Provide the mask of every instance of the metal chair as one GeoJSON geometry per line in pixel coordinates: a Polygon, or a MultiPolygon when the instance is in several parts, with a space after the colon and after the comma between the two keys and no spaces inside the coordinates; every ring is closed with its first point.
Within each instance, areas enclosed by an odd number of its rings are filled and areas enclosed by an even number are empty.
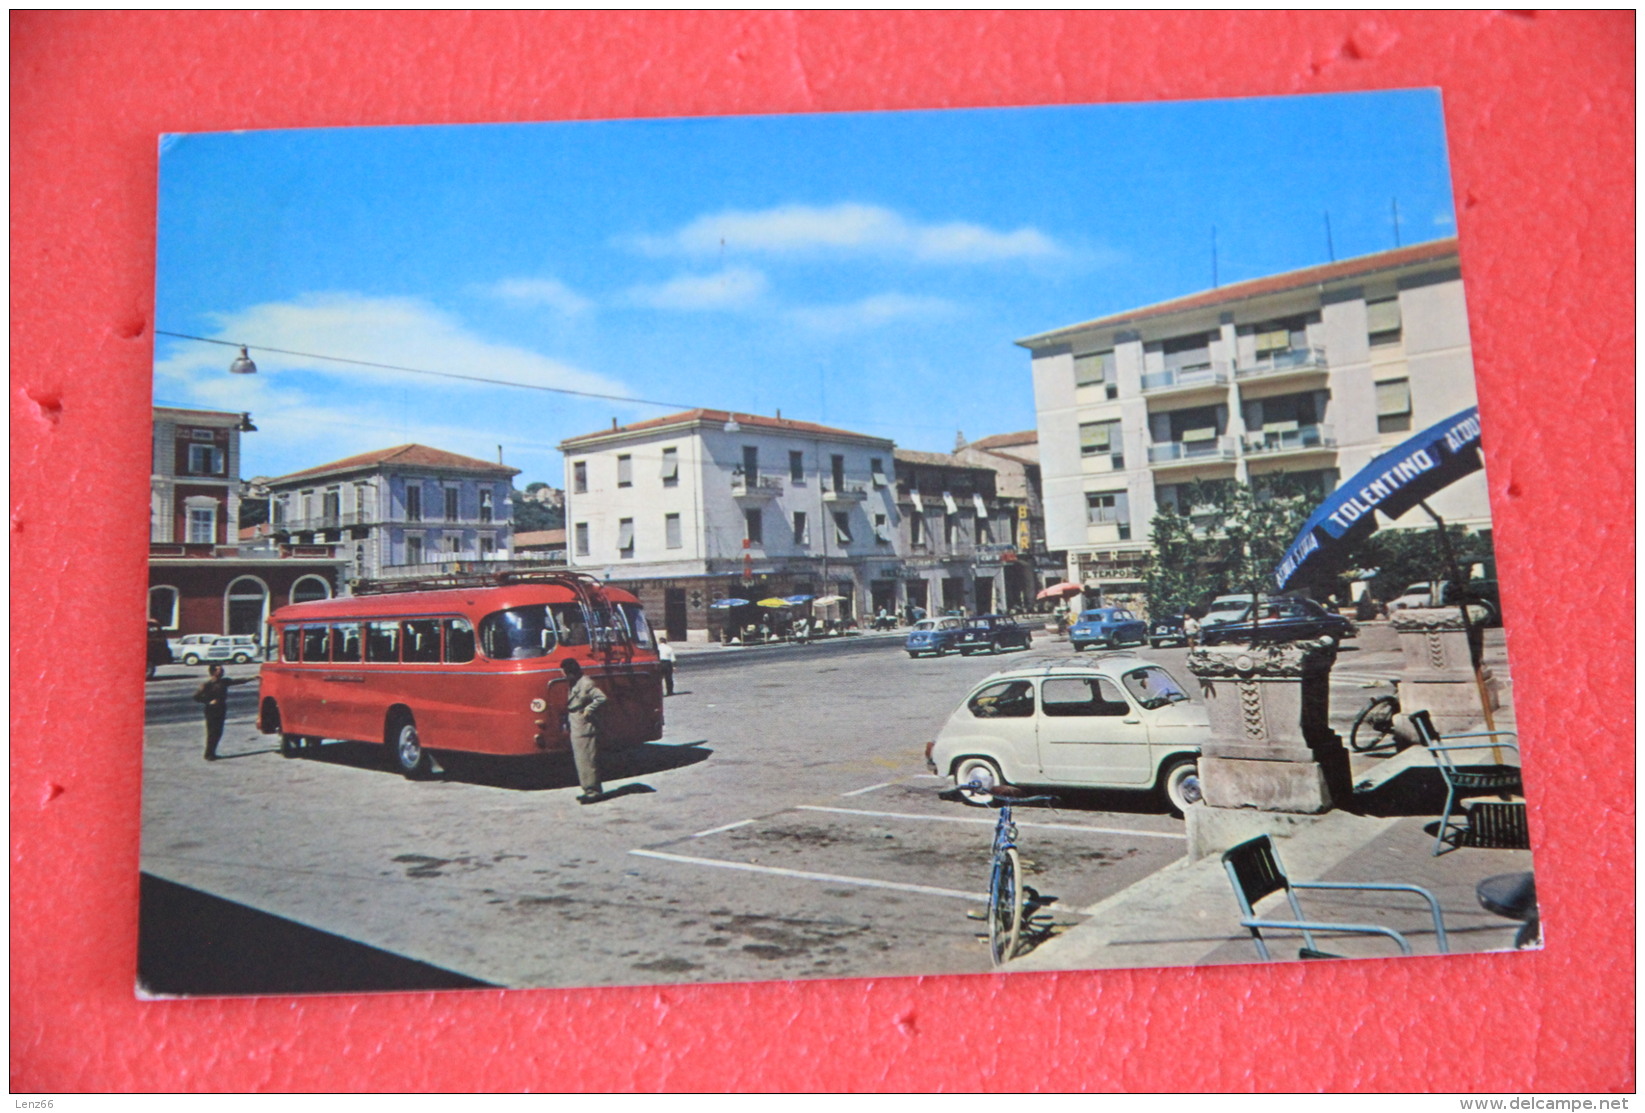
{"type": "Polygon", "coordinates": [[[1265,929],[1301,931],[1304,942],[1298,957],[1304,959],[1346,957],[1322,951],[1317,947],[1313,932],[1324,932],[1382,936],[1393,940],[1405,956],[1413,953],[1410,943],[1399,931],[1378,925],[1344,924],[1306,920],[1296,895],[1297,889],[1386,891],[1409,892],[1424,897],[1433,916],[1438,952],[1448,954],[1448,941],[1437,900],[1428,890],[1412,885],[1392,883],[1298,882],[1289,879],[1268,835],[1262,835],[1225,851],[1222,860],[1241,910],[1241,925],[1248,929],[1261,959],[1272,959],[1261,931],[1265,929]],[[1254,906],[1268,895],[1283,889],[1295,919],[1281,920],[1257,917],[1254,906]]]}
{"type": "Polygon", "coordinates": [[[1504,798],[1523,793],[1520,767],[1496,762],[1484,765],[1459,765],[1451,755],[1461,750],[1512,749],[1517,760],[1519,753],[1517,745],[1509,742],[1454,742],[1458,739],[1518,737],[1511,731],[1483,731],[1441,735],[1434,726],[1427,710],[1417,710],[1408,715],[1420,739],[1433,758],[1447,787],[1447,800],[1439,818],[1433,855],[1444,853],[1454,831],[1454,848],[1466,845],[1528,849],[1523,802],[1475,806],[1477,814],[1466,823],[1454,823],[1450,816],[1460,798],[1493,795],[1504,798]]]}

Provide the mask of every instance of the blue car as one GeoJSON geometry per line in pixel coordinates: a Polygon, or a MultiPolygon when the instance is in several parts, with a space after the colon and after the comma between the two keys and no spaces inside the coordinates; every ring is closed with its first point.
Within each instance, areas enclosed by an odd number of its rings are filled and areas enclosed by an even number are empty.
{"type": "Polygon", "coordinates": [[[1120,608],[1097,608],[1082,612],[1069,632],[1070,642],[1077,652],[1091,645],[1099,645],[1112,648],[1128,643],[1142,644],[1147,641],[1147,625],[1130,611],[1120,608]]]}
{"type": "Polygon", "coordinates": [[[965,620],[957,617],[940,617],[919,620],[905,639],[905,648],[911,658],[928,653],[935,656],[941,656],[957,646],[959,638],[965,626],[965,620]]]}

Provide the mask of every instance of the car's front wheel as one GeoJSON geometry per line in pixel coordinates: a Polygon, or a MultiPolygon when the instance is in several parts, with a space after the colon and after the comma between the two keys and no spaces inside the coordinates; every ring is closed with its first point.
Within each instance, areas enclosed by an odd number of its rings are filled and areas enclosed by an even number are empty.
{"type": "Polygon", "coordinates": [[[986,806],[991,802],[993,790],[1005,784],[997,766],[990,759],[974,756],[962,759],[955,767],[955,782],[961,799],[974,806],[986,806]]]}
{"type": "Polygon", "coordinates": [[[195,654],[191,653],[185,655],[183,659],[183,664],[190,666],[196,666],[200,664],[201,658],[195,654]]]}

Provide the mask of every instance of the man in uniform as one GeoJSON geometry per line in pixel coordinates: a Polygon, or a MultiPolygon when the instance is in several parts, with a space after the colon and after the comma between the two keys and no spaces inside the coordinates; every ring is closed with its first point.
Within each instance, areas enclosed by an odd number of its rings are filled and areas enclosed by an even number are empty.
{"type": "Polygon", "coordinates": [[[224,730],[227,709],[225,704],[229,686],[250,682],[245,678],[227,679],[222,665],[214,664],[208,668],[209,677],[199,688],[193,698],[203,705],[206,735],[204,756],[206,761],[215,761],[218,757],[216,751],[224,730]]]}
{"type": "Polygon", "coordinates": [[[607,702],[608,697],[583,671],[578,660],[568,658],[560,663],[566,679],[571,684],[566,703],[574,762],[582,792],[577,798],[578,804],[592,804],[605,798],[598,772],[598,730],[596,722],[597,711],[607,702]]]}

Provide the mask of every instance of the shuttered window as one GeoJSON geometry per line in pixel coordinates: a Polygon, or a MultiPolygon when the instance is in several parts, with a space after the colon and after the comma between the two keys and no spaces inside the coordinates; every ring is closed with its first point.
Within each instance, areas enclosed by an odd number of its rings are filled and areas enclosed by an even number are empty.
{"type": "Polygon", "coordinates": [[[848,512],[835,512],[833,516],[836,538],[841,545],[849,545],[852,539],[849,527],[848,512]]]}
{"type": "Polygon", "coordinates": [[[678,482],[679,470],[678,449],[673,447],[662,448],[661,478],[664,486],[675,486],[678,482]]]}
{"type": "Polygon", "coordinates": [[[665,546],[670,549],[677,549],[682,547],[682,540],[681,517],[679,513],[665,515],[665,546]]]}
{"type": "Polygon", "coordinates": [[[1409,379],[1400,379],[1376,383],[1378,427],[1380,433],[1387,433],[1408,431],[1411,427],[1412,408],[1409,379]]]}
{"type": "Polygon", "coordinates": [[[1074,362],[1076,387],[1115,381],[1114,354],[1111,350],[1075,356],[1074,362]]]}
{"type": "Polygon", "coordinates": [[[633,519],[621,519],[619,523],[618,544],[619,556],[623,558],[630,558],[634,557],[635,536],[633,519]]]}
{"type": "Polygon", "coordinates": [[[1398,297],[1367,301],[1367,329],[1370,343],[1374,346],[1397,343],[1401,339],[1402,321],[1398,297]]]}

